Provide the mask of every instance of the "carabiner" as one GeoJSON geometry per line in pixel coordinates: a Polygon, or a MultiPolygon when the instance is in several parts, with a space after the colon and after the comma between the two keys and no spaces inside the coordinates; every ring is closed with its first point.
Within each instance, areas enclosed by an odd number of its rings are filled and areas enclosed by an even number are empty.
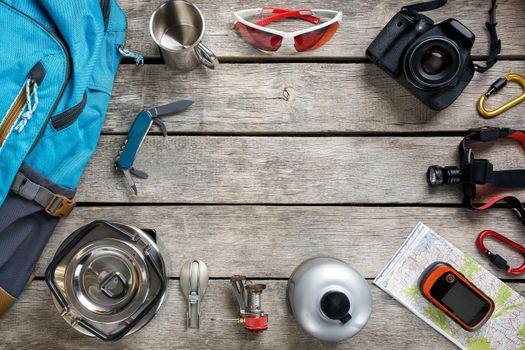
{"type": "Polygon", "coordinates": [[[493,253],[486,248],[484,244],[484,239],[487,237],[492,237],[502,242],[517,251],[525,258],[525,248],[517,243],[507,238],[496,232],[490,230],[486,230],[481,232],[478,236],[476,240],[476,244],[481,253],[487,255],[491,262],[497,267],[505,270],[510,274],[516,275],[521,274],[525,272],[525,260],[523,264],[517,268],[513,268],[509,267],[506,260],[499,255],[493,253]]]}
{"type": "Polygon", "coordinates": [[[487,92],[478,99],[477,106],[478,112],[485,118],[492,118],[497,116],[513,107],[522,102],[525,101],[525,77],[514,73],[511,73],[499,78],[492,84],[487,92]],[[493,94],[497,92],[502,89],[506,85],[508,81],[516,81],[521,85],[523,90],[522,94],[511,100],[507,102],[501,106],[495,109],[491,110],[487,110],[485,107],[485,103],[488,98],[493,94]]]}

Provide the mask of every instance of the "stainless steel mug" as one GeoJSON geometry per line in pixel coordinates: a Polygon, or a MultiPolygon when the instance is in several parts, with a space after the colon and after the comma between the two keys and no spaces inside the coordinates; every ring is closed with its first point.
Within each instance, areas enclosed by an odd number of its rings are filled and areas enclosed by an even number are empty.
{"type": "Polygon", "coordinates": [[[153,13],[150,20],[150,32],[160,51],[167,65],[174,69],[182,71],[189,71],[197,67],[202,64],[207,67],[213,69],[218,67],[219,62],[215,54],[201,42],[205,32],[205,21],[202,13],[196,5],[184,0],[170,0],[160,5],[153,13]]]}

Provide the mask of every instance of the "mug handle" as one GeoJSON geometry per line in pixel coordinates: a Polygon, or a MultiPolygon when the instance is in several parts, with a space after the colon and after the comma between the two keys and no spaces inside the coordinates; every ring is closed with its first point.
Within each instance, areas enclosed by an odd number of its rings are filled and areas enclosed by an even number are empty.
{"type": "Polygon", "coordinates": [[[195,47],[195,51],[200,62],[208,68],[212,69],[216,69],[219,65],[219,61],[215,54],[209,49],[201,42],[199,42],[199,44],[195,47]]]}

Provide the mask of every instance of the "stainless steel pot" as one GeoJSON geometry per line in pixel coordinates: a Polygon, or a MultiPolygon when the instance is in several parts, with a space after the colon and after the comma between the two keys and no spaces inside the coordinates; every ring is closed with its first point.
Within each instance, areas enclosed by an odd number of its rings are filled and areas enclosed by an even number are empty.
{"type": "Polygon", "coordinates": [[[160,307],[165,297],[167,283],[164,261],[154,240],[142,230],[132,226],[104,221],[96,221],[77,230],[65,240],[59,248],[53,260],[46,270],[46,281],[52,292],[54,303],[64,320],[72,327],[81,333],[108,341],[115,341],[144,327],[154,316],[160,307]]]}
{"type": "Polygon", "coordinates": [[[331,342],[339,342],[354,336],[366,325],[372,310],[372,299],[368,284],[357,271],[341,260],[330,258],[314,258],[305,261],[294,271],[288,283],[287,298],[289,306],[297,322],[305,332],[322,341],[331,342]]]}

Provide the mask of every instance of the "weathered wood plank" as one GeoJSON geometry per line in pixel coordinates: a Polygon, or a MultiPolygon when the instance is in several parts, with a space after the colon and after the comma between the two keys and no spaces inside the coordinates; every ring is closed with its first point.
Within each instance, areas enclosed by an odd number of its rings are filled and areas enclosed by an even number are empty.
{"type": "MultiPolygon", "coordinates": [[[[179,291],[178,281],[171,281],[166,302],[151,323],[138,333],[123,339],[116,344],[106,343],[81,335],[69,327],[60,317],[53,307],[48,290],[43,281],[35,281],[12,310],[0,318],[3,338],[2,348],[7,349],[90,349],[95,347],[100,350],[117,348],[134,349],[250,349],[256,348],[267,349],[323,349],[327,348],[352,349],[454,349],[453,345],[405,308],[374,286],[370,285],[374,301],[374,311],[366,327],[356,337],[336,345],[323,344],[303,333],[299,328],[288,311],[286,303],[286,281],[261,281],[268,285],[263,295],[263,306],[270,318],[270,327],[267,332],[259,336],[248,335],[240,326],[230,322],[214,321],[210,318],[235,317],[237,309],[228,281],[215,280],[210,282],[210,286],[203,300],[201,326],[200,330],[185,330],[185,316],[186,304],[179,291]]],[[[525,292],[525,285],[511,283],[510,286],[521,293],[525,292]]]]}
{"type": "MultiPolygon", "coordinates": [[[[478,98],[498,76],[511,72],[525,72],[525,61],[502,61],[486,74],[478,74],[456,102],[446,110],[439,112],[430,110],[378,68],[370,64],[277,64],[223,65],[219,71],[211,73],[201,70],[182,75],[172,74],[164,65],[147,65],[139,69],[129,65],[122,65],[116,81],[104,131],[124,133],[128,131],[137,113],[145,106],[153,106],[183,98],[192,98],[196,103],[188,110],[178,115],[164,118],[169,131],[174,132],[209,133],[299,133],[304,132],[327,133],[356,132],[376,132],[462,131],[488,122],[478,115],[475,105],[478,98]]],[[[521,104],[498,118],[491,120],[490,125],[523,128],[522,118],[525,113],[525,104],[521,104]]],[[[520,93],[518,85],[510,84],[504,91],[490,98],[489,107],[496,106],[520,93]]]]}
{"type": "MultiPolygon", "coordinates": [[[[392,16],[404,5],[413,1],[382,0],[358,1],[327,0],[321,3],[308,1],[300,4],[301,8],[323,8],[344,11],[343,22],[337,34],[324,46],[318,50],[297,55],[280,53],[278,57],[349,58],[363,58],[367,47],[392,16]]],[[[233,30],[233,11],[261,7],[261,3],[256,1],[232,0],[218,1],[203,0],[196,2],[206,17],[207,31],[204,41],[221,58],[234,59],[255,57],[260,58],[271,57],[254,49],[243,41],[233,30]]],[[[476,55],[486,55],[488,51],[487,34],[483,24],[488,20],[489,1],[469,0],[471,1],[455,0],[442,8],[427,14],[437,22],[454,16],[475,33],[477,37],[473,52],[476,55]]],[[[159,56],[158,51],[149,33],[149,18],[155,8],[163,0],[121,0],[120,2],[128,17],[129,33],[127,46],[131,49],[137,50],[147,56],[159,56]]],[[[525,55],[525,43],[518,39],[525,36],[525,28],[521,20],[525,14],[525,3],[520,0],[499,1],[497,10],[498,32],[503,42],[502,55],[525,55]]],[[[270,4],[276,7],[297,8],[298,4],[290,0],[281,0],[270,4]]]]}
{"type": "MultiPolygon", "coordinates": [[[[302,261],[315,256],[334,256],[349,262],[367,278],[374,278],[387,263],[418,221],[423,221],[460,249],[473,257],[500,278],[511,278],[505,272],[492,268],[488,260],[477,251],[474,241],[478,233],[485,229],[496,229],[517,242],[525,243],[523,226],[510,210],[499,209],[480,214],[457,208],[372,207],[264,206],[136,206],[130,207],[105,207],[77,208],[71,216],[60,223],[37,266],[37,276],[44,276],[45,269],[62,241],[77,228],[94,220],[103,218],[156,230],[159,244],[166,258],[167,268],[169,277],[178,277],[182,264],[190,259],[199,258],[207,262],[212,277],[227,277],[239,271],[250,276],[269,278],[287,278],[302,261]]],[[[520,266],[523,256],[489,241],[486,245],[506,258],[512,266],[520,266]]]]}
{"type": "MultiPolygon", "coordinates": [[[[431,189],[426,182],[426,169],[431,164],[456,165],[458,137],[222,137],[170,136],[165,139],[159,136],[151,136],[146,139],[135,165],[139,169],[147,171],[151,177],[147,180],[136,180],[140,196],[134,197],[126,187],[124,177],[114,172],[113,161],[123,141],[123,136],[103,136],[93,159],[87,168],[80,186],[77,200],[91,202],[210,203],[286,203],[290,204],[363,203],[461,203],[460,188],[443,188],[431,189]]],[[[489,157],[497,169],[504,169],[524,167],[523,151],[517,143],[509,141],[490,148],[489,157]]],[[[524,191],[517,193],[525,197],[524,191]]]]}

